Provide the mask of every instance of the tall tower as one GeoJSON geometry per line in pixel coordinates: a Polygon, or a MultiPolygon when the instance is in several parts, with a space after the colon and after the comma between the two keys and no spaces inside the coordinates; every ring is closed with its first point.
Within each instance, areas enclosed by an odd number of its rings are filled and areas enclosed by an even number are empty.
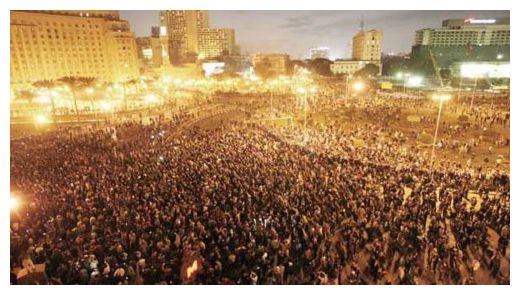
{"type": "Polygon", "coordinates": [[[195,62],[199,51],[199,37],[201,30],[209,27],[209,20],[208,11],[198,10],[164,10],[160,14],[161,25],[166,27],[169,40],[169,48],[171,63],[195,62]]]}
{"type": "Polygon", "coordinates": [[[353,38],[353,42],[352,49],[353,49],[352,56],[354,60],[369,61],[381,61],[381,55],[383,35],[382,31],[371,30],[369,31],[361,31],[356,34],[353,38]]]}

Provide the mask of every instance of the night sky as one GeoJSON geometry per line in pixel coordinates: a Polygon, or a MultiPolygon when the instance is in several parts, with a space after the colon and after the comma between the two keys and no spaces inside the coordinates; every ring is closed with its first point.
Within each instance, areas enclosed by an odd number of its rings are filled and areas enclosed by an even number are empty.
{"type": "MultiPolygon", "coordinates": [[[[241,50],[243,54],[259,52],[285,52],[295,59],[302,59],[307,57],[311,47],[325,46],[330,48],[331,58],[351,58],[351,40],[354,34],[359,30],[361,18],[363,17],[366,29],[375,29],[382,30],[384,34],[383,47],[383,52],[409,52],[413,43],[415,31],[422,28],[431,28],[440,27],[442,20],[450,18],[486,18],[509,17],[509,11],[378,11],[280,11],[272,10],[268,11],[209,11],[210,27],[235,28],[236,43],[241,46],[241,50]]],[[[129,21],[132,29],[138,36],[148,36],[150,32],[150,27],[159,24],[159,11],[121,11],[121,17],[129,21]]]]}

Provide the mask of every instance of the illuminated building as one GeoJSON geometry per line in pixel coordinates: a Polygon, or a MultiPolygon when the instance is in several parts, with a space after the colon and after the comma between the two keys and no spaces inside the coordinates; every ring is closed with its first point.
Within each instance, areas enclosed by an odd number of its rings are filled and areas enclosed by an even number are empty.
{"type": "Polygon", "coordinates": [[[369,31],[361,31],[356,34],[353,38],[352,57],[354,60],[365,61],[381,61],[381,55],[383,34],[381,31],[371,30],[369,31]]]}
{"type": "Polygon", "coordinates": [[[441,28],[428,29],[424,29],[416,31],[415,40],[415,45],[438,46],[464,46],[468,45],[485,46],[492,45],[490,46],[510,45],[510,30],[509,19],[503,19],[456,19],[444,20],[441,28]]]}
{"type": "Polygon", "coordinates": [[[330,66],[331,72],[336,75],[352,75],[363,68],[368,64],[373,64],[379,67],[380,71],[381,69],[381,63],[377,61],[369,61],[349,60],[335,60],[330,66]]]}
{"type": "Polygon", "coordinates": [[[201,30],[199,36],[199,50],[198,59],[205,59],[219,57],[228,55],[233,54],[236,48],[235,43],[235,33],[234,29],[216,28],[207,28],[201,30]]]}
{"type": "Polygon", "coordinates": [[[285,54],[255,54],[253,57],[253,67],[255,68],[255,72],[260,66],[266,67],[271,75],[282,75],[286,74],[289,61],[289,55],[285,54]]]}
{"type": "Polygon", "coordinates": [[[319,48],[314,48],[310,49],[310,59],[314,59],[319,58],[328,59],[329,57],[330,49],[327,47],[317,47],[319,48]]]}
{"type": "Polygon", "coordinates": [[[120,19],[118,11],[10,11],[10,64],[11,84],[13,89],[29,87],[33,82],[40,80],[55,80],[65,76],[84,76],[93,77],[100,81],[118,82],[139,77],[139,67],[134,33],[130,31],[128,22],[120,19]]]}
{"type": "Polygon", "coordinates": [[[168,52],[168,39],[165,27],[152,27],[151,33],[151,37],[144,37],[136,38],[136,40],[138,55],[141,65],[141,72],[146,72],[151,69],[160,68],[158,67],[166,66],[170,64],[168,52]]]}
{"type": "Polygon", "coordinates": [[[453,70],[456,76],[459,71],[455,65],[466,63],[472,64],[477,63],[491,64],[509,62],[510,58],[510,31],[509,18],[495,19],[489,19],[452,19],[443,21],[441,28],[423,29],[416,32],[415,39],[415,44],[412,48],[411,57],[411,66],[422,70],[424,74],[432,75],[436,72],[432,60],[432,56],[435,61],[435,66],[437,70],[442,69],[448,69],[453,70]]]}
{"type": "Polygon", "coordinates": [[[136,42],[138,51],[138,56],[144,73],[148,67],[152,67],[153,68],[162,66],[162,49],[160,39],[155,37],[139,37],[141,38],[136,38],[136,42]]]}
{"type": "Polygon", "coordinates": [[[209,22],[208,11],[200,10],[165,10],[160,13],[161,26],[165,26],[166,27],[169,40],[169,51],[171,62],[176,63],[193,62],[195,61],[199,51],[199,35],[202,30],[209,28],[209,22]]]}

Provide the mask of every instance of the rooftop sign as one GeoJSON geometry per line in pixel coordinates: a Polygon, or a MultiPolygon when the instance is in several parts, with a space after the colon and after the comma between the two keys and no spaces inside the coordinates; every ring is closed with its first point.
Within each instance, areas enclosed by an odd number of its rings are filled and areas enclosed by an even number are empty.
{"type": "Polygon", "coordinates": [[[496,20],[494,19],[474,19],[470,18],[465,20],[465,23],[476,24],[492,24],[496,23],[496,20]]]}

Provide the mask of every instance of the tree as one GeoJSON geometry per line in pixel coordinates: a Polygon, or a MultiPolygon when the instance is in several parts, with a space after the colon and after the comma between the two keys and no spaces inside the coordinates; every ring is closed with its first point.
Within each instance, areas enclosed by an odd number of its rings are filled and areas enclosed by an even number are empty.
{"type": "Polygon", "coordinates": [[[447,79],[447,80],[451,79],[452,75],[451,77],[451,70],[447,68],[444,68],[440,70],[439,73],[442,79],[447,79]]]}
{"type": "Polygon", "coordinates": [[[268,58],[263,58],[260,62],[256,63],[255,68],[255,74],[260,77],[266,79],[271,77],[272,75],[271,66],[268,58]]]}
{"type": "Polygon", "coordinates": [[[25,90],[21,90],[20,92],[19,90],[17,97],[21,99],[25,100],[30,103],[32,102],[32,101],[35,97],[34,93],[30,91],[25,90]]]}
{"type": "Polygon", "coordinates": [[[292,75],[294,74],[294,70],[296,66],[300,67],[305,68],[306,66],[305,62],[301,60],[291,60],[288,62],[287,69],[287,73],[288,75],[292,75]]]}
{"type": "Polygon", "coordinates": [[[323,76],[332,76],[332,71],[331,73],[330,67],[333,62],[327,59],[321,58],[317,58],[312,60],[309,62],[309,67],[310,71],[316,74],[323,76]]]}
{"type": "Polygon", "coordinates": [[[79,121],[79,113],[77,105],[76,91],[77,91],[82,88],[89,87],[93,86],[95,79],[96,78],[90,77],[68,76],[59,79],[57,80],[61,83],[68,86],[70,89],[72,93],[73,102],[74,102],[75,111],[77,118],[78,123],[79,121]]]}
{"type": "Polygon", "coordinates": [[[365,78],[378,75],[379,73],[379,68],[377,65],[370,63],[366,65],[361,69],[354,73],[354,77],[358,77],[365,78]]]}
{"type": "Polygon", "coordinates": [[[408,72],[409,70],[410,64],[410,60],[404,57],[400,56],[385,56],[382,60],[382,74],[386,76],[395,76],[397,73],[402,72],[408,72]]]}
{"type": "MultiPolygon", "coordinates": [[[[49,90],[55,87],[56,86],[56,82],[51,80],[40,80],[33,83],[32,86],[39,89],[40,90],[42,89],[49,90]]],[[[50,95],[52,111],[53,121],[55,122],[56,117],[55,119],[56,114],[55,111],[55,107],[54,96],[52,95],[50,95]]]]}

